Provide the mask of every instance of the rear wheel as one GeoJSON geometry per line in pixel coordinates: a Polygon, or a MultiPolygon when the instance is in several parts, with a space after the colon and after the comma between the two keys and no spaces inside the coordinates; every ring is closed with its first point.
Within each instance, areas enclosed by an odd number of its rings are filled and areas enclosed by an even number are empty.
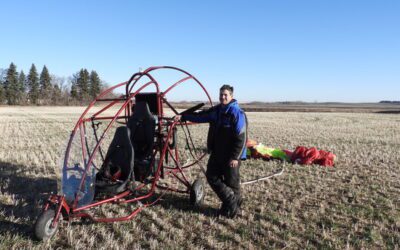
{"type": "Polygon", "coordinates": [[[190,203],[195,206],[199,206],[202,205],[204,198],[205,194],[204,185],[202,179],[198,178],[199,179],[196,179],[192,185],[190,192],[190,203]]]}
{"type": "Polygon", "coordinates": [[[56,232],[58,228],[59,223],[62,219],[62,215],[60,213],[59,219],[54,226],[55,227],[52,227],[52,223],[56,213],[54,209],[48,209],[40,214],[35,224],[34,232],[37,239],[40,240],[46,240],[51,238],[56,232]]]}

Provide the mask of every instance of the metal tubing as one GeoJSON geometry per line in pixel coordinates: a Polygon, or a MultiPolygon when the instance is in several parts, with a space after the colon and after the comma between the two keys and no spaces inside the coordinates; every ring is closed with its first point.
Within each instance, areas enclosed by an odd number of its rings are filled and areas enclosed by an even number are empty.
{"type": "MultiPolygon", "coordinates": [[[[163,162],[167,154],[171,155],[175,163],[176,167],[165,173],[167,176],[172,175],[187,187],[190,184],[183,172],[185,168],[195,165],[206,155],[204,154],[194,162],[186,166],[181,166],[179,160],[178,149],[175,147],[175,156],[169,147],[168,143],[172,135],[174,126],[181,123],[174,122],[169,126],[173,129],[170,129],[165,137],[162,132],[164,125],[162,121],[165,117],[163,111],[163,103],[166,103],[174,112],[174,109],[164,97],[173,89],[180,84],[192,78],[201,87],[208,98],[211,107],[212,103],[210,96],[202,84],[193,76],[187,72],[178,68],[169,66],[162,66],[158,67],[150,67],[143,72],[136,73],[127,81],[116,85],[104,91],[94,100],[89,105],[85,110],[80,117],[71,133],[70,138],[65,154],[64,167],[67,167],[68,159],[73,139],[78,128],[80,127],[81,137],[82,154],[85,166],[85,171],[83,174],[79,189],[81,189],[88,170],[106,134],[116,120],[126,118],[130,115],[130,110],[125,110],[131,106],[132,100],[138,93],[151,84],[155,84],[157,97],[158,134],[157,141],[159,149],[155,153],[160,152],[160,159],[158,163],[154,178],[151,179],[151,188],[147,194],[130,200],[120,200],[133,193],[128,190],[108,199],[96,202],[76,209],[77,201],[76,197],[73,208],[70,210],[74,213],[110,202],[118,201],[122,203],[127,203],[137,201],[148,198],[154,194],[156,188],[164,189],[178,192],[187,193],[189,190],[183,191],[175,188],[171,188],[158,185],[158,181],[163,170],[163,162]],[[85,160],[86,156],[86,152],[83,141],[84,137],[82,127],[85,122],[91,120],[111,120],[98,141],[91,154],[87,151],[89,158],[87,162],[85,160]],[[171,85],[164,93],[160,93],[158,82],[154,79],[150,72],[160,69],[170,69],[180,71],[188,76],[171,85]],[[125,85],[126,87],[126,98],[103,99],[101,98],[115,89],[125,85]],[[113,101],[89,118],[84,118],[88,112],[96,103],[102,101],[113,101]],[[97,117],[102,113],[120,101],[125,101],[114,116],[107,117],[97,117]],[[131,92],[133,88],[144,75],[151,80],[145,84],[132,94],[131,92]],[[125,116],[119,116],[124,109],[125,111],[125,116]],[[177,175],[178,171],[182,175],[182,179],[177,175]]],[[[157,200],[150,204],[144,205],[136,209],[128,216],[117,218],[94,218],[90,215],[86,213],[73,214],[74,217],[88,217],[99,222],[109,222],[129,220],[144,208],[157,202],[162,197],[160,196],[157,200]]],[[[134,189],[137,190],[144,188],[149,183],[145,183],[134,189]]]]}
{"type": "MultiPolygon", "coordinates": [[[[95,116],[96,117],[103,112],[113,106],[121,101],[120,99],[114,99],[114,101],[110,103],[100,110],[94,114],[92,116],[92,120],[95,116]]],[[[124,101],[126,100],[125,98],[124,101]]]]}
{"type": "MultiPolygon", "coordinates": [[[[106,116],[102,117],[94,117],[86,118],[81,121],[85,122],[99,120],[111,120],[116,116],[106,116]]],[[[129,117],[123,116],[118,116],[116,120],[125,119],[129,117]]]]}
{"type": "Polygon", "coordinates": [[[82,114],[78,120],[75,126],[70,135],[70,139],[68,143],[67,148],[65,152],[64,162],[63,167],[66,167],[68,159],[69,159],[69,154],[72,143],[73,138],[79,125],[82,121],[88,111],[93,107],[97,100],[115,89],[128,83],[129,82],[122,82],[108,89],[107,89],[101,93],[99,95],[95,100],[93,100],[82,114]]]}
{"type": "Polygon", "coordinates": [[[84,206],[77,208],[75,208],[71,211],[75,212],[73,213],[88,209],[95,206],[102,205],[102,204],[118,200],[119,199],[121,199],[130,194],[131,193],[130,189],[119,194],[107,199],[94,203],[84,206]]]}
{"type": "Polygon", "coordinates": [[[178,85],[188,80],[194,78],[191,76],[192,75],[188,76],[184,78],[183,78],[172,85],[165,91],[162,94],[163,97],[172,89],[176,87],[178,85]]]}
{"type": "MultiPolygon", "coordinates": [[[[190,182],[187,179],[183,172],[183,170],[180,165],[180,164],[175,158],[172,153],[170,148],[168,146],[168,152],[171,156],[175,163],[176,167],[179,171],[177,172],[181,173],[182,176],[184,180],[183,182],[177,175],[174,174],[176,173],[172,173],[174,176],[184,184],[187,186],[191,186],[190,182]]],[[[171,129],[173,129],[172,127],[171,129]]]]}
{"type": "MultiPolygon", "coordinates": [[[[85,168],[85,172],[83,174],[82,179],[79,186],[79,190],[82,190],[82,185],[83,187],[84,180],[86,177],[87,171],[89,170],[88,168],[93,160],[93,159],[96,154],[101,143],[104,138],[104,136],[110,128],[111,126],[125,107],[129,102],[129,100],[135,96],[143,89],[152,83],[153,82],[149,82],[138,89],[135,93],[131,95],[118,111],[115,116],[110,122],[108,126],[106,128],[101,136],[99,141],[96,145],[90,157],[89,158],[85,168]]],[[[75,208],[77,203],[77,198],[75,198],[74,205],[73,207],[75,208]]]]}
{"type": "Polygon", "coordinates": [[[145,206],[144,206],[136,208],[130,215],[124,217],[114,218],[95,218],[91,216],[91,215],[87,213],[83,213],[75,214],[74,217],[86,217],[96,222],[111,222],[124,221],[129,220],[140,212],[145,206]]]}

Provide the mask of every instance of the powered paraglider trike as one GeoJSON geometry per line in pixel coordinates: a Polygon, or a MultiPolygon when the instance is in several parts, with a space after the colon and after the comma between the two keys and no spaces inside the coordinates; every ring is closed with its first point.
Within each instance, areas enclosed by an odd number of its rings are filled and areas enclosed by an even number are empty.
{"type": "Polygon", "coordinates": [[[193,124],[174,121],[173,117],[184,112],[194,112],[206,104],[201,103],[180,113],[166,98],[176,87],[191,81],[205,97],[208,106],[212,106],[211,98],[205,88],[194,76],[179,68],[167,66],[159,67],[151,67],[141,72],[136,73],[127,81],[116,85],[104,91],[91,102],[80,117],[72,131],[65,152],[62,169],[61,192],[50,196],[36,222],[34,230],[37,239],[48,239],[54,235],[60,222],[64,220],[70,221],[75,218],[85,218],[98,222],[112,222],[129,220],[137,215],[142,209],[157,202],[162,195],[156,195],[156,190],[166,190],[189,194],[191,203],[198,206],[202,201],[204,196],[204,189],[202,179],[191,181],[186,172],[189,168],[198,164],[204,156],[206,152],[196,153],[191,152],[192,160],[183,163],[179,153],[181,149],[177,143],[177,132],[178,128],[186,129],[185,135],[188,143],[194,146],[188,126],[193,124]],[[136,204],[126,215],[111,217],[97,215],[94,208],[107,204],[129,204],[136,204]],[[161,90],[164,85],[155,76],[158,71],[172,71],[182,76],[166,88],[161,90]],[[171,177],[178,186],[161,184],[159,180],[171,177]],[[119,96],[115,94],[117,89],[124,89],[119,96]],[[153,91],[146,91],[152,87],[153,91]]]}

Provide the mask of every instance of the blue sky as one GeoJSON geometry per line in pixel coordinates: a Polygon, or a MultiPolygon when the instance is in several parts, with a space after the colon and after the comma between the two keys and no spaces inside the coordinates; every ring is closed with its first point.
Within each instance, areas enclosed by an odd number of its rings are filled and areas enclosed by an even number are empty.
{"type": "MultiPolygon", "coordinates": [[[[179,67],[192,73],[206,86],[213,98],[217,100],[218,88],[226,82],[235,86],[235,96],[240,102],[255,101],[307,101],[376,102],[382,100],[400,100],[400,1],[184,1],[54,1],[2,1],[0,13],[1,32],[0,47],[0,68],[7,68],[12,61],[26,73],[33,62],[40,71],[44,63],[52,74],[68,77],[83,67],[97,71],[103,80],[112,85],[126,80],[139,69],[155,65],[169,65],[179,67]]],[[[202,99],[196,94],[177,91],[175,98],[179,100],[202,99]]]]}

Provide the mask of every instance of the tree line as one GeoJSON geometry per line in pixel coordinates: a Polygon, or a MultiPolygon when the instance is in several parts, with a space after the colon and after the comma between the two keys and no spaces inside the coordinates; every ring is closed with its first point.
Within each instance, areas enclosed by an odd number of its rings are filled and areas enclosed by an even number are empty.
{"type": "Polygon", "coordinates": [[[389,104],[400,104],[400,101],[395,101],[383,100],[381,101],[380,102],[380,103],[389,104]]]}
{"type": "Polygon", "coordinates": [[[50,74],[48,68],[44,65],[40,75],[37,70],[35,64],[32,64],[27,76],[22,69],[19,73],[15,64],[11,63],[8,69],[0,69],[0,104],[17,105],[79,105],[88,103],[92,100],[106,87],[104,83],[100,78],[97,72],[93,70],[89,73],[87,69],[83,68],[68,78],[56,76],[50,74]]]}

